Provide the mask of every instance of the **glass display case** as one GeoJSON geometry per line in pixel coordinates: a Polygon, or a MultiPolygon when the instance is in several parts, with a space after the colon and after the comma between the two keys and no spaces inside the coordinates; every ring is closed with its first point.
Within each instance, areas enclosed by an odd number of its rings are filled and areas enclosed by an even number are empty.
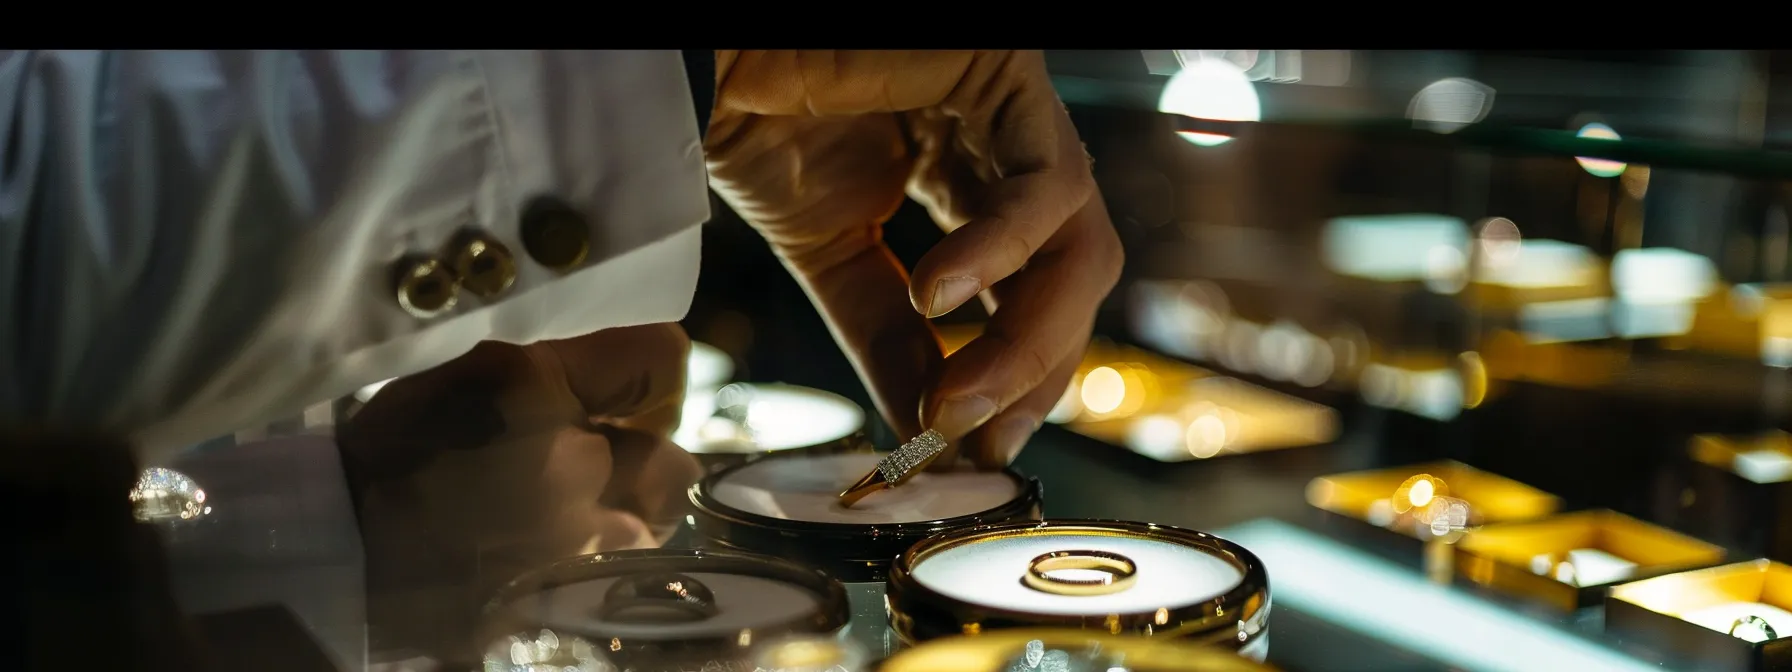
{"type": "MultiPolygon", "coordinates": [[[[339,661],[364,659],[392,672],[420,665],[389,631],[344,624],[389,607],[361,585],[422,577],[450,565],[479,576],[479,590],[454,594],[467,613],[424,613],[486,637],[459,662],[495,670],[1075,670],[1792,670],[1792,497],[1792,190],[1792,101],[1784,97],[1789,54],[1778,52],[1108,50],[1047,52],[1054,82],[1084,140],[1128,261],[1069,387],[1009,470],[926,472],[879,507],[840,506],[838,490],[885,467],[876,452],[902,447],[804,295],[756,233],[718,203],[704,243],[703,275],[685,329],[696,343],[672,447],[696,466],[679,471],[619,434],[603,434],[603,460],[556,436],[516,447],[535,462],[459,465],[470,481],[483,469],[651,475],[598,495],[556,482],[588,505],[655,509],[664,524],[605,527],[609,539],[544,551],[477,547],[464,558],[412,552],[402,568],[352,562],[413,533],[410,521],[368,518],[366,496],[334,519],[358,518],[366,553],[346,540],[244,544],[242,510],[278,508],[215,449],[149,474],[132,495],[140,517],[160,526],[177,560],[226,546],[273,564],[301,551],[330,575],[288,580],[289,603],[339,661]],[[350,586],[365,603],[321,599],[324,584],[350,586]]],[[[454,514],[494,527],[570,514],[560,510],[499,517],[513,494],[401,491],[387,497],[447,500],[454,514]]],[[[884,228],[886,243],[910,267],[942,234],[912,202],[884,228]]],[[[352,481],[366,465],[313,464],[312,435],[279,442],[306,483],[352,481]]],[[[948,354],[977,336],[988,315],[977,302],[934,320],[948,354]]],[[[351,417],[382,392],[375,387],[287,424],[298,434],[351,417]]],[[[229,577],[200,561],[174,567],[193,593],[216,589],[229,577]]]]}

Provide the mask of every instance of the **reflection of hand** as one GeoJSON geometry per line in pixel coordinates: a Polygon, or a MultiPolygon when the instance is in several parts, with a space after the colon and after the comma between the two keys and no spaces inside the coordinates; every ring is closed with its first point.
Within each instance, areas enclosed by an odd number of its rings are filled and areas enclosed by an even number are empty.
{"type": "Polygon", "coordinates": [[[1009,462],[1067,388],[1090,333],[1095,309],[1118,279],[1122,250],[1091,177],[1087,156],[1036,52],[864,51],[718,52],[718,93],[706,145],[713,187],[761,233],[809,293],[864,379],[885,418],[904,436],[918,435],[923,427],[938,428],[985,468],[1009,462]],[[881,240],[881,229],[907,192],[926,206],[948,235],[917,264],[910,279],[881,240]],[[983,335],[945,361],[926,317],[942,315],[985,291],[996,309],[983,335]]]}
{"type": "Polygon", "coordinates": [[[390,383],[340,430],[339,440],[361,483],[361,514],[368,559],[369,620],[381,642],[451,656],[462,654],[472,613],[493,589],[519,574],[556,560],[587,552],[658,546],[675,526],[683,488],[700,476],[695,460],[668,440],[681,411],[688,340],[679,326],[667,324],[608,330],[578,338],[517,346],[489,342],[443,366],[390,383]]]}

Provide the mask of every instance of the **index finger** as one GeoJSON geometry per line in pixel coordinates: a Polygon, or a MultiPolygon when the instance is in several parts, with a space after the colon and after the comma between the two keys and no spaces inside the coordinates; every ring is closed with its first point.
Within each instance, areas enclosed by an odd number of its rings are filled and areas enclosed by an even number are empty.
{"type": "Polygon", "coordinates": [[[930,317],[942,316],[1018,271],[1094,194],[1094,182],[1085,151],[1063,106],[1042,73],[1024,83],[1012,99],[990,108],[1000,111],[986,121],[992,131],[990,160],[998,178],[979,193],[971,221],[951,231],[918,262],[911,277],[910,299],[917,310],[930,317]]]}

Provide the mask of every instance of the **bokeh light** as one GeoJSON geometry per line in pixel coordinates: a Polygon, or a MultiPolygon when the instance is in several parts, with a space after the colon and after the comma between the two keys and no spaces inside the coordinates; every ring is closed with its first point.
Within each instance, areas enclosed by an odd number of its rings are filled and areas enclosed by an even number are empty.
{"type": "MultiPolygon", "coordinates": [[[[1253,84],[1238,66],[1222,59],[1202,59],[1172,76],[1162,92],[1159,103],[1159,112],[1209,120],[1255,122],[1261,119],[1260,101],[1253,84]]],[[[1183,139],[1200,146],[1215,146],[1231,141],[1230,137],[1214,133],[1177,132],[1183,139]]]]}
{"type": "Polygon", "coordinates": [[[1476,262],[1483,269],[1493,269],[1504,268],[1515,262],[1520,255],[1523,239],[1522,233],[1512,220],[1502,217],[1490,217],[1476,224],[1474,237],[1476,252],[1476,262]]]}
{"type": "Polygon", "coordinates": [[[1091,412],[1097,414],[1111,413],[1120,408],[1125,399],[1126,387],[1124,378],[1114,367],[1102,366],[1094,369],[1084,376],[1081,387],[1080,396],[1084,407],[1091,412]]]}
{"type": "Polygon", "coordinates": [[[1494,89],[1474,80],[1454,77],[1443,79],[1426,86],[1417,93],[1409,104],[1407,114],[1417,127],[1447,134],[1483,120],[1491,110],[1494,97],[1494,89]]]}
{"type": "MultiPolygon", "coordinates": [[[[1619,176],[1626,171],[1627,163],[1602,159],[1582,157],[1576,157],[1576,160],[1583,169],[1594,176],[1607,178],[1619,176]]],[[[1587,139],[1614,140],[1621,140],[1620,135],[1612,128],[1602,123],[1595,122],[1583,126],[1577,133],[1577,137],[1587,139]]]]}

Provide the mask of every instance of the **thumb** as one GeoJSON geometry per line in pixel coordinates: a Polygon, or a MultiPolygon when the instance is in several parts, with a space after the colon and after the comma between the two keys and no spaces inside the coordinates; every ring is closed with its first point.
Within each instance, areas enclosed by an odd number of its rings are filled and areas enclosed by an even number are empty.
{"type": "Polygon", "coordinates": [[[642,431],[668,434],[675,429],[684,396],[690,340],[681,326],[673,322],[603,330],[575,338],[537,342],[527,347],[549,374],[563,376],[566,387],[590,420],[623,424],[642,431]]]}

